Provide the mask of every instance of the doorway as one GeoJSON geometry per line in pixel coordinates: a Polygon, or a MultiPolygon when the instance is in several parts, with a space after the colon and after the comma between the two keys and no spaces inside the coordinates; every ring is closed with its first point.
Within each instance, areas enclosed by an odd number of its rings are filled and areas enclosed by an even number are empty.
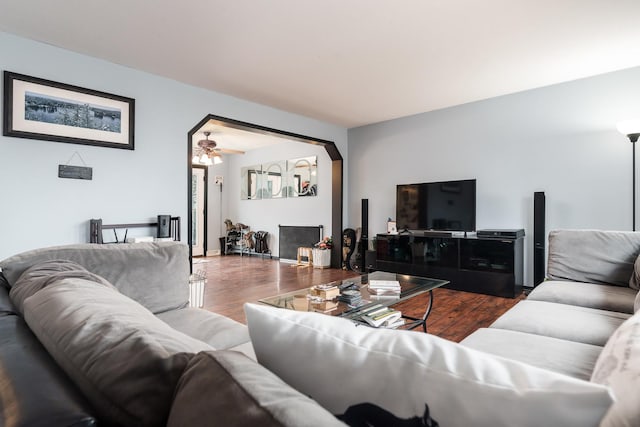
{"type": "Polygon", "coordinates": [[[191,225],[190,229],[191,233],[191,238],[192,256],[205,256],[207,251],[207,215],[208,171],[207,167],[194,165],[192,168],[191,189],[191,225]]]}
{"type": "MultiPolygon", "coordinates": [[[[324,147],[331,161],[331,229],[329,235],[342,236],[343,204],[343,158],[334,142],[306,136],[224,117],[209,114],[200,121],[187,134],[187,156],[190,166],[196,166],[192,164],[193,154],[193,137],[204,125],[208,123],[227,128],[243,130],[253,133],[283,137],[292,141],[305,143],[324,147]]],[[[188,190],[188,213],[189,217],[187,222],[190,254],[190,258],[195,255],[192,253],[194,233],[192,229],[194,224],[192,217],[192,167],[188,167],[188,190]]],[[[342,256],[340,246],[334,245],[331,251],[331,266],[338,269],[341,264],[342,256]]]]}

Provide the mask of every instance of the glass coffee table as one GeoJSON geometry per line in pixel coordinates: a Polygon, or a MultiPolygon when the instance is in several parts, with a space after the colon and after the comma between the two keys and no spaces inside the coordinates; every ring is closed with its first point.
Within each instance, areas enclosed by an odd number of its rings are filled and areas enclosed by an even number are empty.
{"type": "MultiPolygon", "coordinates": [[[[377,271],[353,278],[336,281],[328,284],[349,290],[359,291],[361,297],[360,301],[352,305],[337,298],[332,300],[311,296],[313,288],[306,288],[262,299],[258,302],[277,307],[299,311],[311,311],[324,313],[328,315],[343,317],[356,321],[362,316],[362,312],[377,305],[388,307],[426,293],[430,293],[423,317],[413,317],[402,314],[403,318],[409,320],[404,325],[406,329],[414,329],[420,326],[427,332],[427,320],[433,305],[433,290],[449,283],[450,281],[377,271]],[[376,295],[369,291],[369,280],[392,281],[399,281],[401,290],[399,295],[389,296],[376,295]]],[[[343,295],[350,293],[342,291],[343,295]]]]}

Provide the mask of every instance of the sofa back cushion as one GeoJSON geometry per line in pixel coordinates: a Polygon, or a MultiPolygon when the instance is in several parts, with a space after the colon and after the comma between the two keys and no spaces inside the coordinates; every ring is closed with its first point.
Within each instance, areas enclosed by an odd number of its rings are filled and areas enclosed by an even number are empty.
{"type": "Polygon", "coordinates": [[[203,425],[203,420],[216,420],[209,425],[231,426],[291,427],[308,426],[345,426],[330,413],[324,409],[316,402],[292,388],[275,375],[243,354],[233,351],[211,351],[200,353],[192,358],[181,377],[178,383],[167,426],[170,427],[203,425]]]}
{"type": "Polygon", "coordinates": [[[0,262],[0,268],[12,287],[25,270],[37,263],[54,260],[69,260],[104,278],[115,286],[122,293],[138,302],[153,312],[156,313],[187,306],[189,294],[188,285],[190,272],[187,245],[175,242],[156,243],[108,244],[82,244],[51,247],[33,250],[13,256],[0,262]]]}
{"type": "Polygon", "coordinates": [[[166,424],[168,414],[177,381],[192,355],[200,351],[213,350],[207,344],[189,337],[171,328],[142,306],[112,288],[84,279],[72,278],[58,281],[38,291],[24,301],[25,321],[55,360],[81,390],[107,424],[122,425],[153,426],[166,424]]]}
{"type": "Polygon", "coordinates": [[[549,233],[549,250],[547,272],[547,278],[553,280],[562,280],[622,286],[630,286],[630,279],[633,273],[634,263],[640,252],[640,233],[616,231],[584,230],[554,230],[549,233]]]}
{"type": "MultiPolygon", "coordinates": [[[[305,313],[271,307],[246,304],[245,309],[250,333],[258,361],[299,391],[310,396],[333,413],[349,420],[360,419],[363,426],[370,417],[378,417],[421,420],[426,426],[431,419],[443,426],[533,426],[596,426],[611,404],[611,397],[606,387],[471,349],[431,335],[413,332],[370,328],[355,324],[348,320],[316,313],[305,313]]],[[[390,422],[381,425],[397,425],[390,422]]]]}
{"type": "Polygon", "coordinates": [[[615,401],[602,422],[601,427],[626,426],[640,426],[640,405],[638,405],[638,395],[640,391],[640,314],[635,314],[621,325],[609,339],[599,356],[593,371],[591,380],[595,383],[603,384],[612,388],[615,397],[615,401]]]}

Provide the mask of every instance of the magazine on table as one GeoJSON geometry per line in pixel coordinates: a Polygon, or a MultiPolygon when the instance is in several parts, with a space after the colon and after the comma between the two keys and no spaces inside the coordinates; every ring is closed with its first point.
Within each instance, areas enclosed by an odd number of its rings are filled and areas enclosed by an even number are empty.
{"type": "Polygon", "coordinates": [[[397,323],[402,316],[401,312],[388,307],[382,307],[382,308],[368,312],[362,315],[361,319],[366,322],[372,326],[377,327],[384,327],[397,323]]]}

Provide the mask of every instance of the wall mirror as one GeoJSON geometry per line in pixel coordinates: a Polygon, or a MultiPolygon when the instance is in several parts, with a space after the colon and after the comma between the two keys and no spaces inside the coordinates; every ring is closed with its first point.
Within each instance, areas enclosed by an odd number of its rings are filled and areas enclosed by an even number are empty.
{"type": "Polygon", "coordinates": [[[286,175],[286,161],[281,161],[263,165],[262,164],[261,189],[261,195],[263,199],[272,198],[280,198],[284,197],[283,185],[286,175]]]}
{"type": "Polygon", "coordinates": [[[255,165],[241,168],[241,200],[253,200],[261,198],[261,191],[259,191],[261,185],[262,165],[255,165]]]}
{"type": "Polygon", "coordinates": [[[294,159],[287,161],[288,183],[293,190],[289,192],[288,197],[313,196],[317,195],[317,162],[315,156],[294,159]]]}
{"type": "Polygon", "coordinates": [[[258,165],[249,166],[241,168],[241,192],[240,196],[242,200],[250,200],[308,196],[317,196],[317,156],[310,156],[283,161],[279,161],[258,165]]]}

